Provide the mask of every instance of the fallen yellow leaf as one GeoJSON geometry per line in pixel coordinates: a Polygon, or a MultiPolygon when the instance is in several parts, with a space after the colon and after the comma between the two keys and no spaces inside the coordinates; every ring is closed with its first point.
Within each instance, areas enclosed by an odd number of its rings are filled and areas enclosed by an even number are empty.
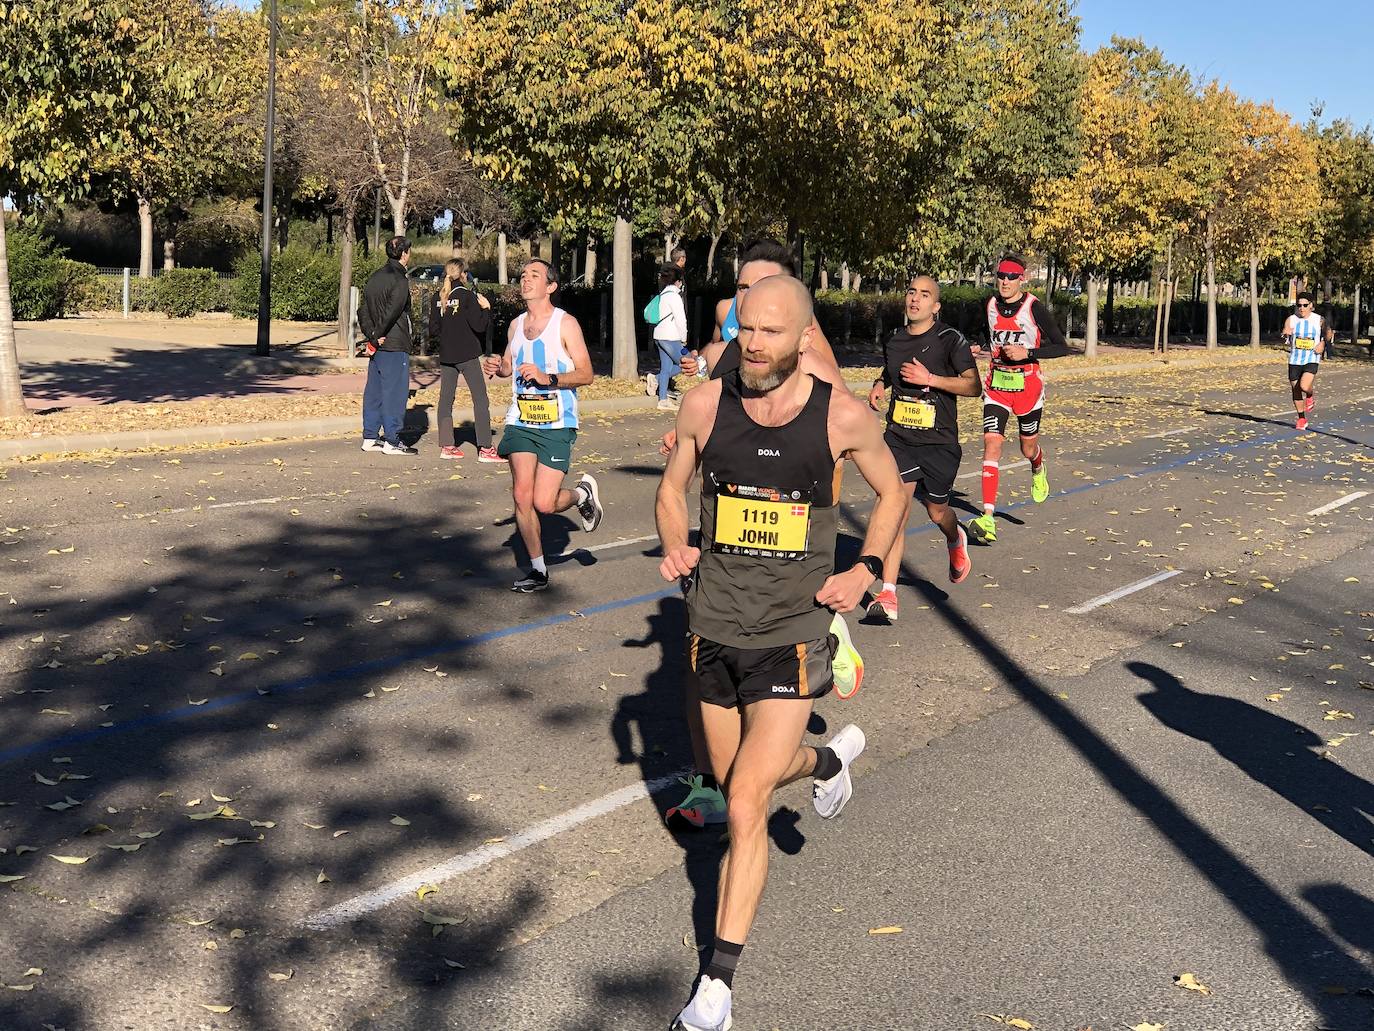
{"type": "Polygon", "coordinates": [[[50,854],[50,857],[64,864],[71,865],[81,865],[87,862],[90,857],[62,856],[50,854]]]}
{"type": "Polygon", "coordinates": [[[1176,986],[1205,995],[1211,995],[1211,989],[1203,983],[1199,982],[1193,974],[1185,973],[1175,976],[1174,981],[1176,986]]]}
{"type": "Polygon", "coordinates": [[[885,935],[902,933],[903,929],[901,926],[885,926],[868,930],[870,935],[885,935]]]}
{"type": "Polygon", "coordinates": [[[234,1009],[234,1005],[223,1005],[201,1004],[202,1008],[210,1012],[218,1014],[226,1014],[230,1012],[234,1009]]]}

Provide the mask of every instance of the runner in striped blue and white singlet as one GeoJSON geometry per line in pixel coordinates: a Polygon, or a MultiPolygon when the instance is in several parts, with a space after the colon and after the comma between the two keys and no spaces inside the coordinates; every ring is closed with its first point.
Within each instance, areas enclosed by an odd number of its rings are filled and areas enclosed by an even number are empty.
{"type": "Polygon", "coordinates": [[[1305,430],[1314,407],[1315,380],[1330,332],[1322,316],[1314,311],[1314,303],[1311,293],[1303,292],[1297,295],[1296,312],[1287,318],[1283,331],[1284,340],[1289,345],[1288,366],[1288,378],[1297,415],[1295,427],[1299,430],[1305,430]]]}

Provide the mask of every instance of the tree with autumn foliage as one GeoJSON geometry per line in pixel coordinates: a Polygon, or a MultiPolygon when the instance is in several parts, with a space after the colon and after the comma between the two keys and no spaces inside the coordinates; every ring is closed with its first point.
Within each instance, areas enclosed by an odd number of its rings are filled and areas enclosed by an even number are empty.
{"type": "MultiPolygon", "coordinates": [[[[0,1],[0,197],[56,199],[78,197],[90,190],[95,159],[145,144],[146,140],[126,127],[139,124],[144,101],[134,90],[132,69],[172,41],[146,32],[119,0],[26,0],[22,3],[0,1]]],[[[5,235],[5,214],[0,208],[0,418],[23,418],[26,414],[17,356],[5,235]]]]}
{"type": "Polygon", "coordinates": [[[1339,120],[1319,129],[1314,120],[1305,131],[1317,149],[1322,194],[1318,248],[1308,256],[1306,266],[1312,273],[1334,276],[1353,289],[1352,343],[1358,342],[1362,286],[1374,281],[1374,137],[1369,126],[1357,129],[1350,121],[1339,120]]]}
{"type": "Polygon", "coordinates": [[[1086,351],[1095,355],[1098,341],[1098,300],[1103,273],[1123,268],[1158,250],[1183,217],[1192,189],[1189,181],[1190,151],[1197,141],[1189,116],[1194,84],[1186,71],[1167,62],[1160,51],[1136,40],[1117,39],[1085,59],[1086,67],[1079,99],[1081,162],[1071,174],[1051,179],[1035,194],[1033,237],[1041,247],[1064,258],[1073,269],[1083,272],[1087,281],[1086,351]]]}
{"type": "Polygon", "coordinates": [[[632,226],[635,211],[707,196],[717,148],[731,144],[720,135],[724,25],[716,7],[668,0],[508,0],[483,0],[468,16],[451,52],[446,77],[451,93],[483,99],[458,106],[455,133],[472,147],[476,162],[497,181],[540,198],[549,210],[614,211],[613,252],[614,376],[629,379],[637,375],[631,269],[632,226]]]}
{"type": "Polygon", "coordinates": [[[1288,116],[1267,103],[1259,104],[1237,98],[1227,90],[1210,91],[1224,135],[1217,139],[1224,169],[1212,205],[1205,215],[1204,251],[1208,286],[1207,347],[1217,347],[1216,264],[1244,260],[1248,263],[1251,313],[1250,347],[1260,347],[1258,281],[1259,264],[1276,257],[1295,264],[1306,258],[1316,247],[1322,198],[1316,143],[1288,116]]]}

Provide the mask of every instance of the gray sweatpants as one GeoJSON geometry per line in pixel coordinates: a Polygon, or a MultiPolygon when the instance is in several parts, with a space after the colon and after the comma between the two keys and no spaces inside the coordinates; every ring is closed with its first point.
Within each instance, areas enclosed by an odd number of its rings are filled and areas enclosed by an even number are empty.
{"type": "Polygon", "coordinates": [[[461,363],[442,363],[441,381],[438,405],[438,437],[440,446],[457,446],[454,430],[453,419],[453,408],[459,374],[463,376],[471,395],[474,418],[475,441],[478,447],[489,447],[492,442],[489,401],[480,357],[461,363]]]}

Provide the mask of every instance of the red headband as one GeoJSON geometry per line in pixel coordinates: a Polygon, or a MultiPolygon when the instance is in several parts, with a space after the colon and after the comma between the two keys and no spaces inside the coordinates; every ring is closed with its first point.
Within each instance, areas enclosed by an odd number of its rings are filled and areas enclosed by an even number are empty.
{"type": "Polygon", "coordinates": [[[997,270],[998,273],[1013,273],[1020,274],[1024,273],[1025,269],[1024,265],[1012,260],[1004,260],[999,263],[997,270]]]}

